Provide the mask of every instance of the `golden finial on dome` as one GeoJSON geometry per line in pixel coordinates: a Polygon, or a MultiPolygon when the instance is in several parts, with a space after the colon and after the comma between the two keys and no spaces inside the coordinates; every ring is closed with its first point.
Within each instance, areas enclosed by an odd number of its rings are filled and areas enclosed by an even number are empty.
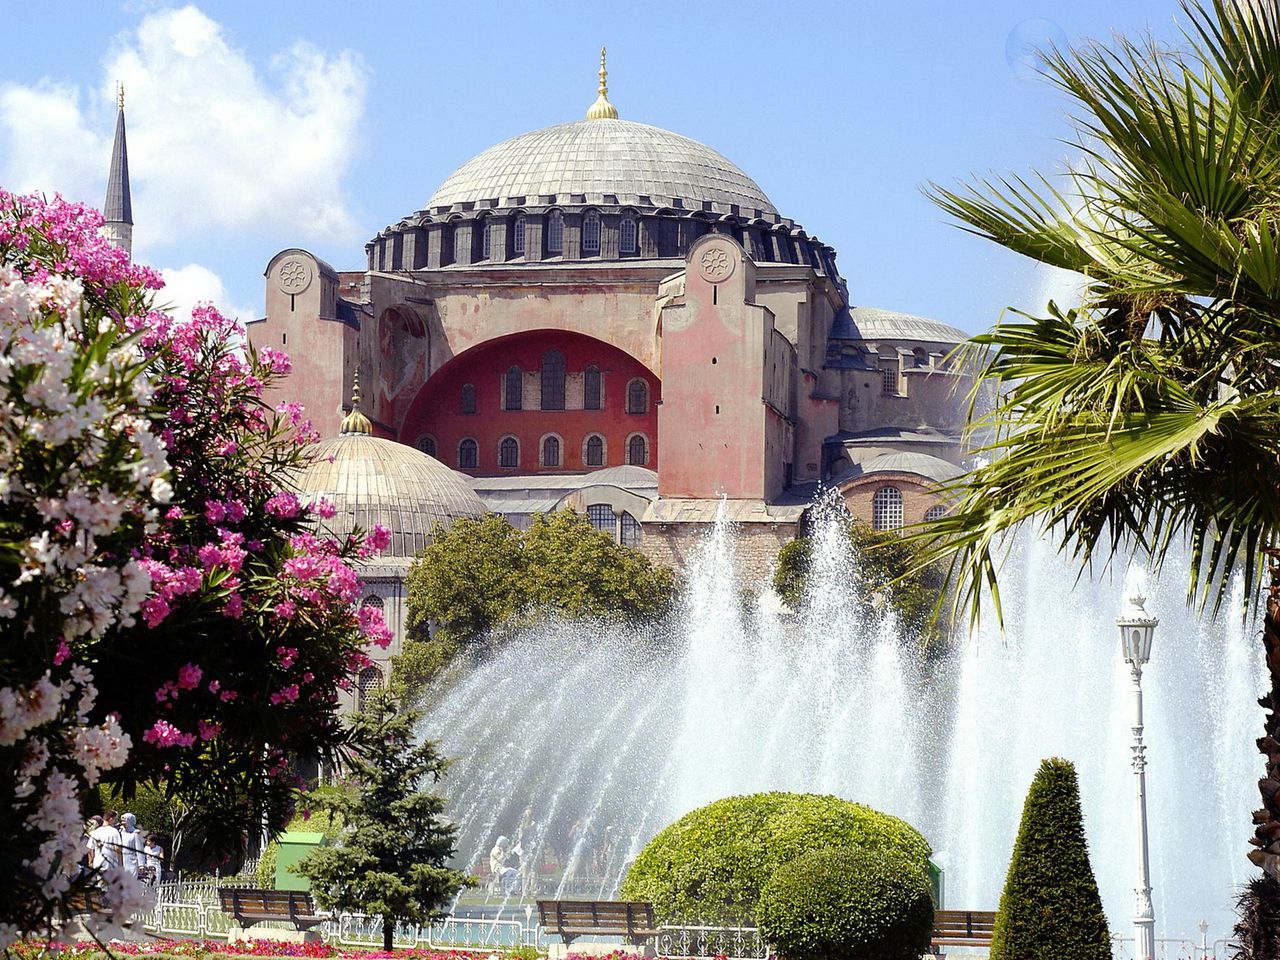
{"type": "Polygon", "coordinates": [[[590,120],[619,119],[618,110],[609,102],[608,97],[606,59],[606,48],[602,46],[600,56],[598,96],[596,100],[589,108],[586,114],[586,119],[590,120]]]}
{"type": "Polygon", "coordinates": [[[343,436],[354,434],[372,436],[373,430],[371,422],[359,409],[360,394],[359,371],[357,366],[353,379],[351,411],[343,418],[340,427],[339,434],[343,436]]]}

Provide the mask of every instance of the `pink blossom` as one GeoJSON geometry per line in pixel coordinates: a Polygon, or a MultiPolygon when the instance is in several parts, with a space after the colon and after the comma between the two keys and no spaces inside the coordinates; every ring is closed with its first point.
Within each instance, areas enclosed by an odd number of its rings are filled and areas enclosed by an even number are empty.
{"type": "Polygon", "coordinates": [[[271,515],[286,518],[296,517],[301,509],[297,496],[289,492],[281,492],[268,499],[264,506],[266,511],[271,515]]]}
{"type": "Polygon", "coordinates": [[[298,655],[298,649],[295,647],[277,647],[276,651],[278,656],[281,667],[286,670],[290,668],[296,660],[298,655]]]}
{"type": "Polygon", "coordinates": [[[203,720],[197,720],[197,727],[201,741],[207,741],[217,736],[221,729],[221,724],[214,722],[207,722],[203,720]]]}
{"type": "Polygon", "coordinates": [[[65,638],[62,638],[53,659],[54,666],[59,666],[67,660],[71,655],[71,649],[65,638]]]}
{"type": "Polygon", "coordinates": [[[324,519],[330,519],[336,515],[336,508],[334,504],[326,498],[321,497],[313,501],[309,506],[309,510],[324,519]]]}
{"type": "Polygon", "coordinates": [[[237,593],[229,597],[224,605],[223,611],[227,616],[238,620],[243,614],[243,599],[241,595],[237,593]]]}
{"type": "Polygon", "coordinates": [[[185,733],[167,721],[160,718],[150,728],[143,733],[143,740],[156,746],[164,748],[176,746],[181,747],[188,747],[194,744],[196,738],[194,734],[185,733]]]}
{"type": "Polygon", "coordinates": [[[298,700],[299,696],[299,688],[297,684],[291,684],[272,694],[269,699],[272,705],[278,705],[285,702],[294,702],[298,700]]]}
{"type": "Polygon", "coordinates": [[[295,603],[286,599],[276,605],[275,610],[276,615],[285,620],[290,620],[295,616],[297,608],[295,603]]]}
{"type": "Polygon", "coordinates": [[[195,689],[199,684],[203,675],[203,671],[201,667],[191,663],[187,663],[179,669],[177,683],[179,689],[188,690],[195,689]]]}
{"type": "Polygon", "coordinates": [[[390,545],[391,537],[391,531],[386,527],[380,524],[375,524],[366,541],[369,547],[375,551],[383,551],[390,545]]]}
{"type": "Polygon", "coordinates": [[[226,513],[224,505],[220,502],[216,500],[209,500],[205,506],[205,517],[212,523],[220,523],[224,518],[226,513]]]}

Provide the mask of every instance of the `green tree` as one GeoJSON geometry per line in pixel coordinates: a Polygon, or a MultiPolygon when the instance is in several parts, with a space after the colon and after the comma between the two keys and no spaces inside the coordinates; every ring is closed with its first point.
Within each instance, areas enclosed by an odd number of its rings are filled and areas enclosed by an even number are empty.
{"type": "Polygon", "coordinates": [[[438,530],[434,541],[411,567],[407,580],[407,626],[410,635],[393,667],[393,691],[402,698],[410,698],[462,650],[525,621],[526,617],[549,610],[571,617],[638,619],[658,615],[672,599],[675,581],[669,569],[654,565],[638,551],[616,544],[611,537],[594,529],[585,517],[568,510],[535,517],[529,529],[521,532],[498,515],[456,521],[447,531],[438,530]]]}
{"type": "Polygon", "coordinates": [[[990,954],[992,960],[1111,960],[1112,950],[1110,934],[1089,857],[1075,768],[1069,761],[1056,758],[1044,760],[1028,792],[1019,829],[997,915],[990,954]]]}
{"type": "Polygon", "coordinates": [[[986,463],[956,484],[957,508],[933,528],[945,538],[933,555],[950,559],[958,605],[976,617],[981,593],[997,580],[995,557],[1006,531],[1025,525],[1052,529],[1076,563],[1137,551],[1158,568],[1169,542],[1186,539],[1192,546],[1191,593],[1216,608],[1237,571],[1253,586],[1261,580],[1267,557],[1274,558],[1262,629],[1270,676],[1264,737],[1257,742],[1268,759],[1251,859],[1268,878],[1255,887],[1272,905],[1245,915],[1276,914],[1280,898],[1280,575],[1275,568],[1280,518],[1280,169],[1280,14],[1274,4],[1221,0],[1204,7],[1186,0],[1187,32],[1179,50],[1125,40],[1049,54],[1047,73],[1074,101],[1083,162],[1055,183],[1043,177],[984,180],[959,189],[930,188],[934,199],[970,231],[1048,265],[1077,272],[1088,279],[1080,307],[1065,311],[1051,302],[1040,317],[1021,315],[974,339],[969,347],[983,367],[978,385],[1002,390],[992,412],[975,425],[987,435],[986,463]]]}
{"type": "MultiPolygon", "coordinates": [[[[856,570],[863,602],[870,608],[878,609],[887,603],[904,626],[921,638],[923,645],[930,646],[941,637],[941,626],[933,614],[942,584],[941,571],[935,566],[922,562],[922,545],[893,531],[877,531],[861,521],[850,518],[842,524],[851,568],[856,570]]],[[[780,550],[774,576],[774,589],[791,608],[800,608],[804,603],[811,570],[813,543],[811,537],[800,537],[788,543],[780,550]]]]}
{"type": "Polygon", "coordinates": [[[317,902],[326,908],[359,912],[382,918],[383,949],[391,951],[397,921],[422,923],[441,915],[442,909],[470,880],[466,875],[445,865],[455,851],[456,827],[443,817],[444,799],[423,787],[442,778],[447,763],[429,741],[415,742],[416,712],[399,712],[393,699],[385,692],[373,697],[364,712],[352,716],[352,753],[349,774],[358,786],[353,792],[336,792],[318,796],[316,806],[345,825],[337,845],[316,849],[297,865],[297,872],[310,879],[317,902]]]}

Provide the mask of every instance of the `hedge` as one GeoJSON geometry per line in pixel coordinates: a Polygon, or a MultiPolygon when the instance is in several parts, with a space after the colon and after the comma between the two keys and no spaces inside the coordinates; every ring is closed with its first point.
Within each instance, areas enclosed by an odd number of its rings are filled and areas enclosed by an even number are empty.
{"type": "Polygon", "coordinates": [[[1056,758],[1043,761],[1027,795],[1019,829],[997,915],[990,954],[991,960],[1112,960],[1112,943],[1096,882],[1090,863],[1075,768],[1069,761],[1056,758]]]}
{"type": "Polygon", "coordinates": [[[934,914],[928,879],[920,864],[895,853],[853,848],[833,848],[809,852],[781,866],[763,888],[756,912],[761,935],[786,960],[915,960],[929,952],[934,914]]]}
{"type": "Polygon", "coordinates": [[[850,847],[894,853],[919,866],[923,874],[931,850],[926,840],[905,821],[833,796],[772,792],[723,799],[693,811],[661,831],[640,853],[621,886],[621,898],[651,901],[660,920],[690,919],[710,923],[750,923],[761,891],[780,866],[808,852],[821,849],[850,847]]]}

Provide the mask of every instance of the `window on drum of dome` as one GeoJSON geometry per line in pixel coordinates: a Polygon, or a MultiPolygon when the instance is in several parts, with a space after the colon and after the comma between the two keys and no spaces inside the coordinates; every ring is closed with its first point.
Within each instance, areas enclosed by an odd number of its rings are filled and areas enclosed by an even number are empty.
{"type": "Polygon", "coordinates": [[[546,231],[546,248],[549,253],[563,253],[563,241],[564,225],[563,214],[558,210],[554,210],[548,215],[546,231]]]}
{"type": "Polygon", "coordinates": [[[621,219],[619,236],[620,244],[620,253],[625,254],[635,254],[637,250],[637,222],[633,216],[625,216],[621,219]]]}
{"type": "Polygon", "coordinates": [[[431,436],[427,435],[420,438],[417,443],[417,448],[425,454],[432,457],[436,457],[437,453],[437,447],[435,438],[431,436]]]}
{"type": "Polygon", "coordinates": [[[588,506],[587,511],[588,518],[593,528],[608,535],[612,539],[616,539],[616,520],[611,506],[607,504],[594,504],[588,506]]]}
{"type": "Polygon", "coordinates": [[[644,436],[640,435],[634,435],[628,442],[628,455],[627,460],[628,464],[638,466],[645,466],[647,463],[647,442],[644,436]]]}
{"type": "Polygon", "coordinates": [[[583,407],[587,410],[602,410],[601,372],[597,365],[591,364],[586,367],[583,375],[584,397],[583,407]]]}
{"type": "Polygon", "coordinates": [[[525,251],[525,243],[526,215],[520,214],[515,219],[513,229],[513,252],[517,255],[524,255],[525,251]]]}
{"type": "Polygon", "coordinates": [[[477,441],[471,438],[465,438],[460,442],[458,450],[458,465],[460,469],[474,469],[478,467],[478,446],[477,441]]]}
{"type": "Polygon", "coordinates": [[[593,435],[587,438],[585,449],[585,464],[590,467],[604,467],[604,442],[602,437],[598,435],[593,435]]]}
{"type": "Polygon", "coordinates": [[[482,233],[481,253],[482,259],[487,260],[491,258],[491,234],[493,222],[491,218],[487,217],[483,220],[482,233]]]}
{"type": "Polygon", "coordinates": [[[506,437],[501,440],[499,448],[499,466],[505,468],[513,468],[519,466],[519,442],[513,437],[506,437]]]}
{"type": "Polygon", "coordinates": [[[357,711],[362,712],[366,709],[367,704],[373,693],[382,687],[383,675],[377,666],[370,666],[359,672],[357,688],[357,711]]]}
{"type": "Polygon", "coordinates": [[[463,241],[468,232],[458,229],[456,224],[453,231],[453,251],[452,255],[454,264],[462,264],[471,258],[463,256],[464,250],[464,246],[463,241]]]}
{"type": "Polygon", "coordinates": [[[521,410],[523,405],[523,375],[519,366],[511,366],[505,376],[505,387],[504,410],[521,410]]]}
{"type": "Polygon", "coordinates": [[[547,467],[557,467],[561,465],[561,444],[559,438],[552,436],[547,436],[542,443],[542,466],[547,467]]]}
{"type": "Polygon", "coordinates": [[[872,525],[874,529],[887,531],[900,529],[903,525],[903,499],[901,491],[897,488],[892,486],[886,486],[878,489],[873,496],[872,507],[872,525]]]}
{"type": "Polygon", "coordinates": [[[557,350],[550,350],[543,355],[541,369],[541,410],[565,410],[565,387],[566,367],[564,354],[557,350]]]}
{"type": "Polygon", "coordinates": [[[366,607],[381,610],[385,608],[384,598],[376,594],[372,594],[365,597],[360,604],[362,608],[366,607]]]}
{"type": "Polygon", "coordinates": [[[465,414],[476,414],[476,392],[474,384],[468,383],[462,386],[460,393],[460,413],[465,414]]]}
{"type": "Polygon", "coordinates": [[[913,359],[915,367],[927,367],[929,364],[929,356],[927,351],[922,348],[915,348],[913,351],[913,359]]]}
{"type": "Polygon", "coordinates": [[[929,508],[924,515],[924,520],[931,523],[940,520],[946,516],[948,511],[945,506],[940,505],[929,508]]]}
{"type": "Polygon", "coordinates": [[[648,385],[643,379],[637,378],[629,381],[627,393],[627,414],[643,414],[648,412],[648,385]]]}
{"type": "Polygon", "coordinates": [[[590,211],[583,217],[582,230],[582,249],[584,253],[599,253],[601,244],[601,224],[600,215],[594,211],[590,211]]]}

